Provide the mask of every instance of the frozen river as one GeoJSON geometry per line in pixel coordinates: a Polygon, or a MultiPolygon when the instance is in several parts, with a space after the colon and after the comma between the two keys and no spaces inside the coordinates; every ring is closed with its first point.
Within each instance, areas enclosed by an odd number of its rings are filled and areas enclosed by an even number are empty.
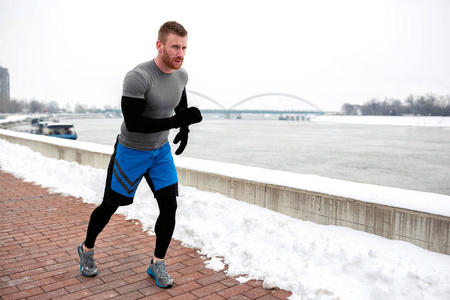
{"type": "MultiPolygon", "coordinates": [[[[317,121],[311,122],[283,121],[272,119],[226,119],[206,117],[202,123],[191,127],[188,146],[182,156],[293,172],[305,174],[313,174],[331,178],[450,195],[450,127],[399,126],[368,124],[345,124],[321,122],[317,121]]],[[[78,140],[113,145],[119,130],[122,119],[74,119],[69,121],[74,123],[78,134],[78,140]]],[[[171,142],[176,132],[172,129],[171,142]]]]}

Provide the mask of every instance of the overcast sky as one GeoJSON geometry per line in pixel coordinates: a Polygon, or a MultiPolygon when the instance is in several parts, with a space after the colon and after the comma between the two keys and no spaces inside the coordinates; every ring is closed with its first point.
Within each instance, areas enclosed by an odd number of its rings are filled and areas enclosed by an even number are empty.
{"type": "Polygon", "coordinates": [[[271,92],[292,94],[310,101],[324,110],[339,110],[344,102],[361,104],[373,98],[396,98],[402,101],[410,94],[421,95],[431,92],[440,95],[450,95],[450,0],[382,0],[366,1],[362,0],[256,1],[172,1],[130,0],[122,1],[66,0],[0,0],[0,66],[9,69],[11,85],[11,97],[18,99],[36,98],[43,101],[57,101],[63,106],[67,103],[84,103],[98,106],[120,104],[122,81],[125,73],[136,65],[155,57],[157,32],[161,24],[169,20],[177,20],[189,31],[188,49],[184,65],[189,74],[188,89],[207,95],[227,107],[256,94],[271,92]]]}

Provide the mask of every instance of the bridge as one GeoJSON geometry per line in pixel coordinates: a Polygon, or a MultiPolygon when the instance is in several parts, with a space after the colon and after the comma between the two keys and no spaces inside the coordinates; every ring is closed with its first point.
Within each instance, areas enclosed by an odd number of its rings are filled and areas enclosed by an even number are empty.
{"type": "Polygon", "coordinates": [[[239,118],[244,114],[259,114],[263,115],[267,114],[290,115],[302,116],[302,118],[309,115],[318,115],[326,113],[323,111],[313,103],[295,95],[284,93],[263,93],[252,96],[239,101],[235,104],[228,108],[210,97],[195,91],[188,90],[190,104],[193,105],[198,106],[204,114],[225,114],[226,118],[229,118],[234,115],[239,118]],[[255,106],[255,101],[257,106],[262,108],[255,109],[255,106]],[[207,104],[205,106],[205,100],[207,104]]]}

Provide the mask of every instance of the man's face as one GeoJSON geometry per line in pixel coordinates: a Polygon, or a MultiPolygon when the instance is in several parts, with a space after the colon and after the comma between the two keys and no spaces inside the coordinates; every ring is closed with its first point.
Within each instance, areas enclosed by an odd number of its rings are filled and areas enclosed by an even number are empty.
{"type": "Polygon", "coordinates": [[[165,43],[161,45],[162,55],[162,59],[166,66],[171,69],[174,70],[180,69],[182,65],[186,51],[187,45],[187,37],[181,37],[175,34],[169,34],[165,43]]]}

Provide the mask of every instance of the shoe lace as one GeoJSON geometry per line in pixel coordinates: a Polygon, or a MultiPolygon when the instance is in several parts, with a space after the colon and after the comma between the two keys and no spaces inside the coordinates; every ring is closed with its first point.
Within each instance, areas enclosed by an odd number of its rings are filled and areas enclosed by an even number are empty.
{"type": "Polygon", "coordinates": [[[162,262],[161,264],[156,264],[156,268],[158,273],[160,277],[161,278],[165,279],[169,279],[170,277],[170,276],[166,270],[165,266],[162,262]]]}
{"type": "Polygon", "coordinates": [[[93,255],[85,255],[85,260],[87,268],[93,268],[95,267],[95,263],[93,255]]]}

